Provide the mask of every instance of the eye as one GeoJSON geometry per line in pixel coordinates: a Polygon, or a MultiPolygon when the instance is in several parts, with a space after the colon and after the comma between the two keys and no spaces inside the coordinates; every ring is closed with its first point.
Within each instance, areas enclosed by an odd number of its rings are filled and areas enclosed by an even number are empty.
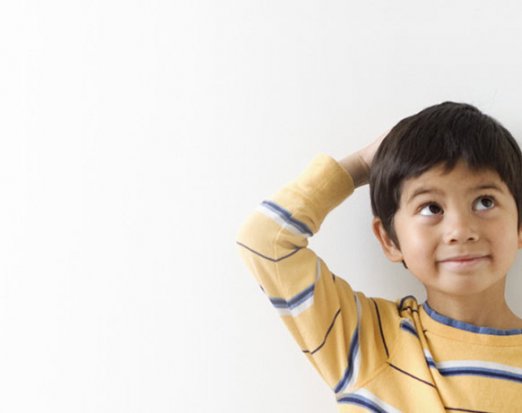
{"type": "Polygon", "coordinates": [[[431,216],[436,215],[443,214],[443,211],[441,207],[435,203],[430,203],[423,206],[420,210],[420,215],[425,216],[431,216]]]}
{"type": "Polygon", "coordinates": [[[487,210],[492,208],[496,205],[495,200],[495,199],[491,196],[485,195],[487,196],[480,196],[475,202],[474,209],[480,211],[482,211],[487,210]]]}

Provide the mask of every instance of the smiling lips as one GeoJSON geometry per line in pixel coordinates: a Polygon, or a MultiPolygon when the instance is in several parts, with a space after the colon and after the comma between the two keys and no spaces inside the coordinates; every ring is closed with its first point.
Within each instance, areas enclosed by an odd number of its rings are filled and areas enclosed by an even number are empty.
{"type": "Polygon", "coordinates": [[[450,268],[455,269],[466,269],[472,267],[485,261],[489,259],[489,255],[459,255],[461,256],[456,256],[445,259],[439,261],[439,263],[450,268]]]}

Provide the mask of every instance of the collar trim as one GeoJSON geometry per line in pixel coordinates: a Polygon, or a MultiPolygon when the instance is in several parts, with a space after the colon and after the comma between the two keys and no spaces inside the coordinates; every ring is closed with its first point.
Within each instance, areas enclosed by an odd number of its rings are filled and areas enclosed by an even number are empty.
{"type": "Polygon", "coordinates": [[[437,312],[430,307],[427,302],[422,303],[423,308],[426,312],[432,319],[445,325],[470,332],[474,333],[492,335],[502,336],[506,336],[522,334],[522,329],[498,329],[486,327],[482,327],[461,321],[455,320],[445,316],[437,312]]]}

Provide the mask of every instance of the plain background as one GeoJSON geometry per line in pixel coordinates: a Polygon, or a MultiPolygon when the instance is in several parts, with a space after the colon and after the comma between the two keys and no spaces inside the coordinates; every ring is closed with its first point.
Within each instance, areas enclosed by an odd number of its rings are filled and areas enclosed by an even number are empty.
{"type": "MultiPolygon", "coordinates": [[[[404,117],[443,100],[468,101],[498,119],[521,139],[522,7],[518,1],[375,1],[245,0],[199,1],[135,0],[43,1],[1,2],[0,19],[0,412],[33,412],[154,412],[335,412],[334,396],[307,362],[239,258],[234,239],[242,220],[266,197],[295,177],[321,151],[340,158],[361,147],[404,117]]],[[[368,194],[365,187],[328,216],[319,235],[310,243],[333,270],[367,294],[395,299],[411,292],[423,300],[423,289],[399,266],[386,261],[371,233],[368,194]]],[[[518,260],[510,275],[507,297],[514,310],[522,316],[521,266],[518,260]]]]}

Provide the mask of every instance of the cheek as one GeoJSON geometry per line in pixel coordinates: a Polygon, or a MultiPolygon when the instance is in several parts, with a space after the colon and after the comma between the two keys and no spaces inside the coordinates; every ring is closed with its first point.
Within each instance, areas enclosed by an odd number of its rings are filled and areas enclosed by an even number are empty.
{"type": "Polygon", "coordinates": [[[518,229],[509,222],[509,225],[505,225],[488,228],[488,239],[487,241],[492,253],[501,261],[498,262],[504,261],[512,263],[514,260],[518,251],[521,246],[520,237],[518,229]]]}
{"type": "Polygon", "coordinates": [[[428,257],[432,255],[435,247],[435,243],[431,242],[425,237],[419,234],[412,234],[412,236],[406,240],[405,240],[404,244],[401,244],[401,250],[406,260],[413,263],[413,262],[422,264],[426,259],[428,257]]]}
{"type": "Polygon", "coordinates": [[[406,234],[405,241],[402,250],[403,253],[407,262],[411,263],[411,266],[423,266],[433,261],[438,246],[438,242],[434,237],[432,233],[414,232],[416,233],[406,234]]]}
{"type": "Polygon", "coordinates": [[[436,231],[432,228],[420,226],[413,229],[413,230],[406,234],[409,242],[408,243],[412,250],[421,250],[419,251],[432,250],[438,243],[438,237],[436,231]]]}
{"type": "MultiPolygon", "coordinates": [[[[512,235],[506,235],[498,239],[497,243],[498,247],[497,248],[500,252],[504,252],[506,255],[511,253],[516,254],[521,245],[519,233],[517,232],[511,232],[512,235]]],[[[508,234],[507,230],[504,234],[508,234]]]]}

